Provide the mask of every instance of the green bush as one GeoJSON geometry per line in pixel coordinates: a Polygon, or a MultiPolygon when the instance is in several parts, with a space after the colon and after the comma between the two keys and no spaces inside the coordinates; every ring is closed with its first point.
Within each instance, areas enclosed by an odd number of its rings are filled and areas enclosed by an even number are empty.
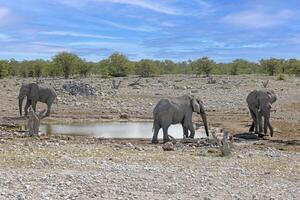
{"type": "Polygon", "coordinates": [[[203,73],[208,77],[211,73],[212,70],[215,65],[215,63],[212,59],[211,61],[208,57],[203,57],[199,59],[194,61],[191,63],[193,67],[192,67],[195,71],[197,76],[198,76],[203,73]]]}
{"type": "Polygon", "coordinates": [[[81,63],[81,59],[76,55],[71,53],[65,52],[61,52],[63,53],[59,53],[53,57],[53,62],[56,66],[62,70],[63,74],[65,79],[70,78],[68,77],[76,72],[77,65],[81,63]]]}
{"type": "Polygon", "coordinates": [[[0,78],[4,78],[8,76],[9,72],[8,67],[8,62],[3,60],[1,60],[0,63],[0,78]]]}
{"type": "Polygon", "coordinates": [[[136,74],[141,76],[142,77],[151,77],[155,76],[159,74],[159,70],[157,66],[152,60],[147,59],[143,59],[135,64],[135,72],[136,74]]]}
{"type": "Polygon", "coordinates": [[[280,74],[277,76],[277,80],[286,80],[286,76],[284,74],[280,74]]]}
{"type": "Polygon", "coordinates": [[[107,59],[108,69],[109,75],[115,77],[121,77],[128,76],[132,71],[132,64],[127,58],[125,55],[118,53],[114,53],[107,59]]]}

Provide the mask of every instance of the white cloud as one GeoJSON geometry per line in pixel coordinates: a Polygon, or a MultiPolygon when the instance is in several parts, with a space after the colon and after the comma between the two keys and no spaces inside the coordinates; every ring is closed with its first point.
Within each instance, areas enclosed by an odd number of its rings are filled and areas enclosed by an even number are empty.
{"type": "Polygon", "coordinates": [[[156,30],[156,29],[150,26],[145,25],[139,26],[130,26],[114,22],[107,20],[102,20],[102,22],[110,26],[117,28],[129,30],[135,31],[148,32],[155,32],[156,30]]]}
{"type": "Polygon", "coordinates": [[[9,35],[0,33],[0,41],[3,42],[7,42],[14,41],[14,39],[10,36],[9,35]]]}
{"type": "Polygon", "coordinates": [[[280,25],[286,22],[293,14],[290,10],[285,10],[274,13],[268,13],[262,10],[247,10],[241,12],[230,14],[222,18],[222,21],[228,24],[233,25],[238,27],[253,28],[268,28],[280,25]]]}
{"type": "Polygon", "coordinates": [[[1,7],[0,5],[0,27],[10,24],[13,18],[14,18],[12,12],[10,11],[11,10],[5,7],[1,7]]]}
{"type": "Polygon", "coordinates": [[[137,0],[95,0],[98,2],[106,2],[113,3],[124,4],[128,5],[135,6],[146,9],[161,13],[172,15],[177,15],[179,14],[177,9],[166,5],[161,2],[166,2],[164,1],[155,1],[137,0]]]}
{"type": "Polygon", "coordinates": [[[88,38],[105,39],[121,39],[118,37],[108,36],[104,35],[94,34],[90,34],[80,33],[68,31],[43,31],[39,33],[45,35],[49,35],[66,36],[77,37],[88,38]]]}
{"type": "Polygon", "coordinates": [[[10,10],[8,8],[4,7],[0,7],[0,20],[5,20],[6,17],[10,14],[10,10]]]}

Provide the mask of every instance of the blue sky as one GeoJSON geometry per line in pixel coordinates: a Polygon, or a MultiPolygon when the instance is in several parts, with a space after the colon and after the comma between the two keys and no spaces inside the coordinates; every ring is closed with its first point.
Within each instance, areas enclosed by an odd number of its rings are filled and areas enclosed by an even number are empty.
{"type": "Polygon", "coordinates": [[[142,58],[159,59],[171,59],[175,61],[179,61],[207,56],[219,62],[228,62],[234,59],[239,58],[256,61],[262,58],[274,57],[279,58],[300,58],[300,1],[296,0],[239,0],[132,0],[7,0],[0,0],[0,59],[14,58],[18,60],[39,58],[50,59],[58,52],[65,51],[75,53],[86,60],[98,61],[117,51],[125,54],[132,60],[138,60],[142,58]]]}

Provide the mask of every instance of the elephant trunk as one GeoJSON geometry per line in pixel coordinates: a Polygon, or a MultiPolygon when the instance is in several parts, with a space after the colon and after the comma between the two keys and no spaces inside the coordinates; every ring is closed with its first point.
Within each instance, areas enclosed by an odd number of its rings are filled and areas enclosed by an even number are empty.
{"type": "Polygon", "coordinates": [[[22,116],[22,106],[23,100],[24,98],[19,97],[19,108],[20,116],[22,116]]]}
{"type": "Polygon", "coordinates": [[[207,122],[207,118],[205,113],[200,113],[201,117],[202,118],[205,129],[206,135],[209,136],[209,134],[207,122]]]}

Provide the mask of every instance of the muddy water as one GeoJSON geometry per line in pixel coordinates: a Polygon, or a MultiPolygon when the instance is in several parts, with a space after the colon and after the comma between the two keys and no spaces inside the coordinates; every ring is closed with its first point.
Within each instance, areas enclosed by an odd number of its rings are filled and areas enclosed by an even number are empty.
{"type": "MultiPolygon", "coordinates": [[[[152,126],[153,126],[152,122],[104,122],[100,123],[96,123],[74,124],[54,124],[42,125],[40,129],[41,132],[45,132],[49,135],[53,134],[70,135],[92,136],[96,137],[109,138],[152,138],[153,133],[152,130],[152,126]]],[[[169,134],[176,138],[182,138],[183,134],[181,125],[172,125],[169,129],[169,134]]],[[[202,127],[196,131],[195,137],[206,137],[204,130],[202,127]]],[[[159,138],[162,138],[162,129],[159,133],[159,138]]]]}

